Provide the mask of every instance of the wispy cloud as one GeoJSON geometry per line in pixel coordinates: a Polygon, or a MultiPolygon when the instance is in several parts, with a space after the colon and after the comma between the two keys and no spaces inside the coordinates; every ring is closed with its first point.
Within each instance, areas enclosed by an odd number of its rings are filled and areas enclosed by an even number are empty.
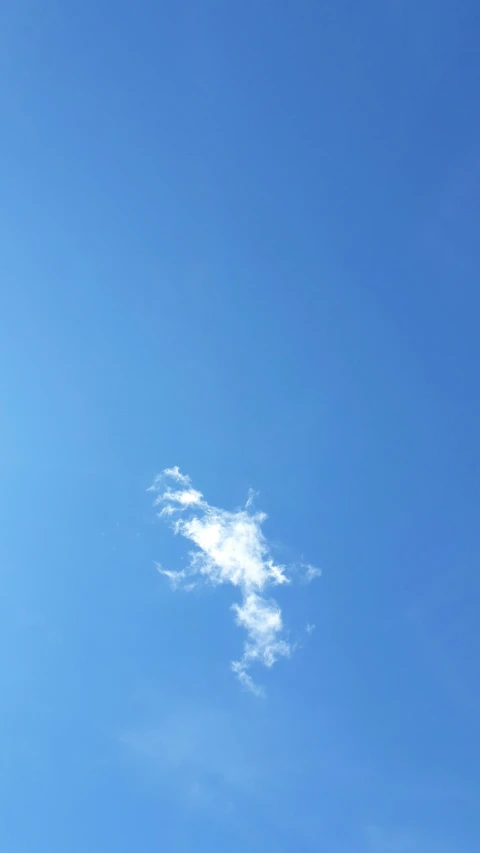
{"type": "MultiPolygon", "coordinates": [[[[192,542],[197,547],[190,555],[190,562],[187,568],[180,571],[165,570],[157,564],[158,571],[169,580],[173,588],[191,589],[201,580],[215,585],[229,583],[238,588],[242,602],[233,605],[236,623],[247,631],[247,638],[241,658],[232,663],[232,668],[242,685],[256,694],[262,694],[262,689],[252,679],[248,669],[256,662],[270,668],[280,657],[289,657],[293,648],[285,638],[281,609],[276,601],[266,596],[267,587],[290,583],[287,567],[276,563],[272,558],[270,548],[262,530],[266,515],[253,509],[255,493],[250,491],[245,507],[236,511],[227,511],[211,505],[206,501],[202,493],[193,488],[190,478],[175,467],[167,469],[157,476],[150,490],[156,494],[154,504],[158,508],[158,515],[169,523],[174,531],[192,542]]],[[[310,581],[320,572],[307,564],[305,578],[310,581]]]]}
{"type": "Polygon", "coordinates": [[[307,584],[322,574],[321,569],[317,568],[310,564],[302,564],[302,569],[304,569],[304,580],[307,584]]]}

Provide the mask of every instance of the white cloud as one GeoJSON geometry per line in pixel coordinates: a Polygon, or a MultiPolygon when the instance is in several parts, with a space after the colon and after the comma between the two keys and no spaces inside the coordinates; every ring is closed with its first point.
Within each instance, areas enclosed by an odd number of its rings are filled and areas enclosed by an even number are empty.
{"type": "Polygon", "coordinates": [[[310,564],[302,564],[302,568],[305,569],[304,579],[307,584],[317,577],[321,576],[322,572],[321,569],[319,569],[310,564]]]}
{"type": "Polygon", "coordinates": [[[175,571],[163,569],[160,564],[156,563],[156,567],[158,572],[163,576],[167,577],[170,582],[172,589],[176,589],[181,586],[185,582],[186,574],[185,570],[175,571]]]}
{"type": "MultiPolygon", "coordinates": [[[[267,587],[290,583],[286,567],[275,563],[262,530],[266,514],[252,510],[255,493],[251,490],[244,509],[232,512],[212,506],[206,502],[201,492],[193,488],[189,477],[181,473],[177,466],[166,470],[156,478],[149,490],[158,494],[153,505],[160,507],[159,516],[169,521],[175,533],[180,534],[196,546],[187,568],[180,571],[170,571],[157,566],[159,572],[168,578],[173,588],[192,589],[192,577],[200,577],[214,585],[229,583],[238,588],[242,597],[242,603],[233,605],[237,624],[246,630],[247,636],[242,657],[231,665],[242,685],[256,694],[261,693],[248,671],[252,663],[260,663],[270,668],[279,657],[288,657],[292,650],[284,635],[281,610],[277,603],[264,594],[267,587]],[[179,486],[173,491],[169,484],[172,480],[179,486]]],[[[307,564],[306,580],[311,580],[321,572],[307,564]]]]}
{"type": "Polygon", "coordinates": [[[178,465],[171,468],[165,469],[163,473],[157,476],[156,480],[162,480],[166,477],[172,479],[181,484],[185,485],[189,485],[191,481],[188,475],[182,475],[180,471],[178,465]]]}
{"type": "Polygon", "coordinates": [[[182,507],[186,507],[194,505],[201,505],[203,496],[200,492],[192,488],[187,488],[183,490],[172,491],[171,489],[167,489],[163,495],[159,495],[155,501],[155,506],[164,503],[166,504],[164,509],[171,511],[163,514],[171,514],[174,510],[173,505],[177,504],[182,507]]]}
{"type": "Polygon", "coordinates": [[[253,506],[255,500],[259,493],[250,488],[249,490],[248,497],[245,506],[246,510],[247,509],[253,506]]]}

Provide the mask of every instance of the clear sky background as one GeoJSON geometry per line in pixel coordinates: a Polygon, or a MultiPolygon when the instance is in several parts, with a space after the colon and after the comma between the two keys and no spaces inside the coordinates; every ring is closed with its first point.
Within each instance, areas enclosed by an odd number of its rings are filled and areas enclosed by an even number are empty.
{"type": "Polygon", "coordinates": [[[1,404],[0,438],[0,849],[6,853],[217,853],[319,853],[478,853],[480,846],[479,428],[480,8],[476,0],[179,0],[172,2],[4,0],[0,12],[0,328],[1,404]],[[323,569],[322,578],[274,589],[295,654],[255,673],[267,693],[262,699],[243,689],[229,668],[246,639],[230,611],[239,594],[230,586],[173,591],[154,563],[174,571],[185,567],[189,545],[158,518],[147,488],[160,470],[177,464],[211,505],[235,511],[255,488],[274,560],[291,568],[305,561],[323,569]]]}

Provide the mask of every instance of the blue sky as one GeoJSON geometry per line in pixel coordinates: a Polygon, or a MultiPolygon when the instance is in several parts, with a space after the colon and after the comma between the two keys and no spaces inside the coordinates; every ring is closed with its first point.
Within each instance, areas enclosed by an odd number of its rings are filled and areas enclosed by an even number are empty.
{"type": "Polygon", "coordinates": [[[8,853],[97,853],[276,850],[282,853],[476,853],[480,846],[479,495],[478,293],[480,204],[479,11],[473,0],[330,0],[152,3],[5,0],[0,11],[1,178],[0,477],[0,656],[0,848],[8,853]],[[179,480],[153,478],[176,465],[182,473],[180,491],[195,488],[204,496],[186,510],[170,496],[179,480]],[[267,638],[258,622],[258,606],[272,608],[283,620],[267,638]],[[245,562],[231,521],[242,521],[257,563],[245,562]],[[230,557],[204,534],[213,517],[230,557]],[[177,590],[161,571],[183,572],[177,590]],[[307,584],[306,563],[323,570],[307,584]],[[280,585],[272,565],[291,580],[280,585]],[[259,493],[246,509],[250,488],[259,493]]]}

